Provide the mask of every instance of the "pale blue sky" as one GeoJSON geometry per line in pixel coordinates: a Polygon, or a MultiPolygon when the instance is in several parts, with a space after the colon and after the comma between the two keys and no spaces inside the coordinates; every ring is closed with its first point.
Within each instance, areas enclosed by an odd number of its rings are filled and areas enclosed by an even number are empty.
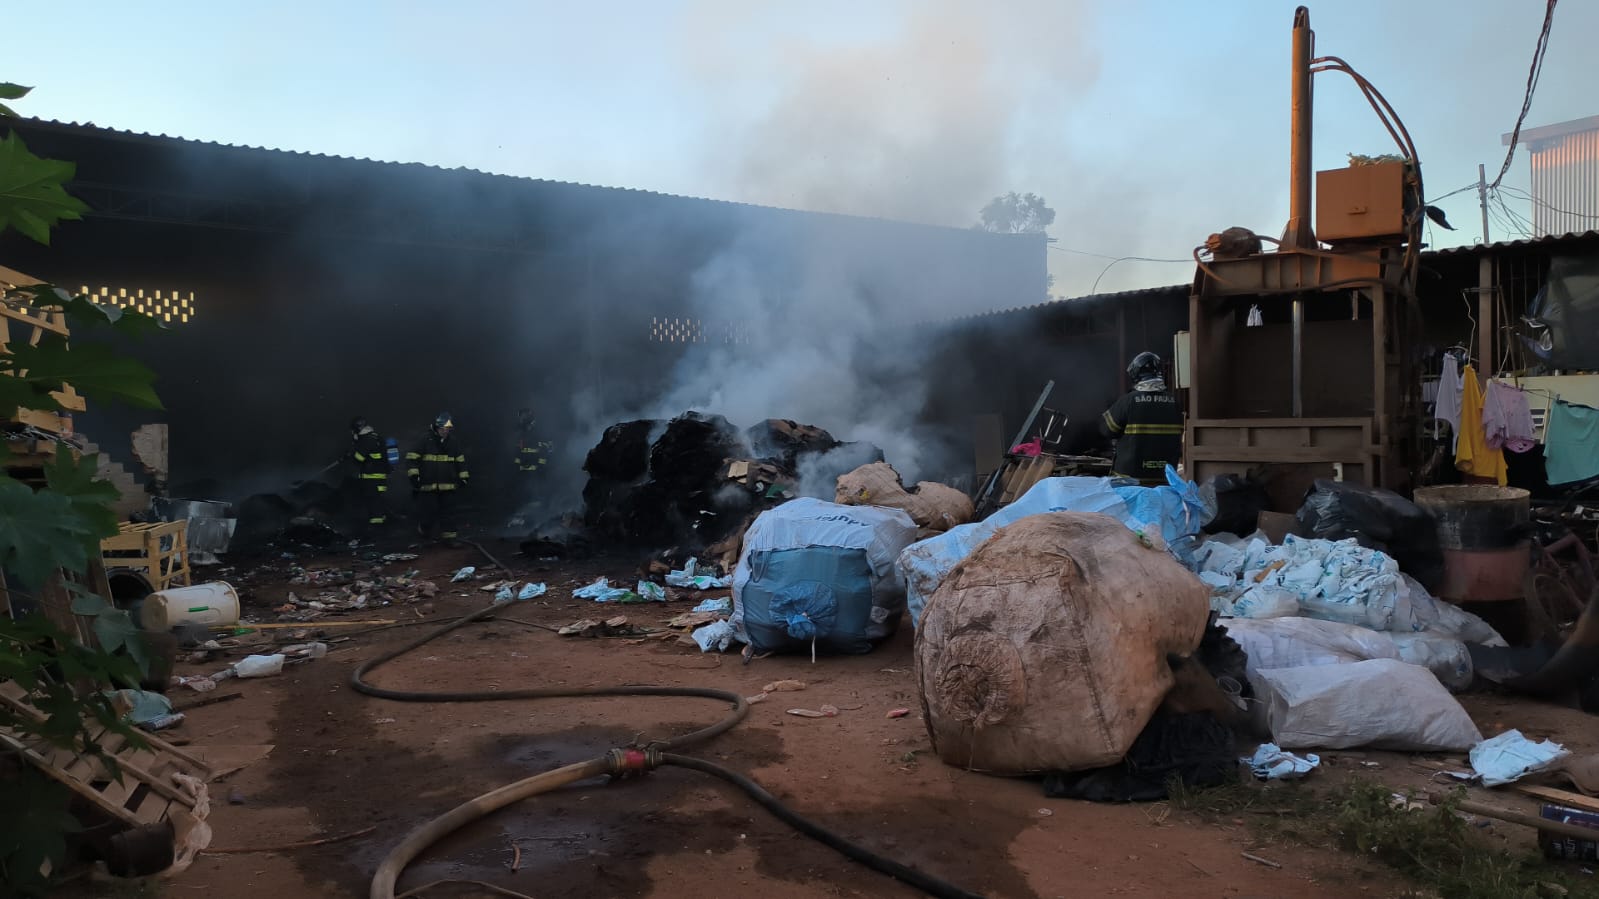
{"type": "MultiPolygon", "coordinates": [[[[285,0],[271,5],[209,2],[86,3],[10,4],[0,15],[7,40],[0,78],[38,86],[18,107],[22,114],[232,143],[475,168],[502,173],[958,225],[969,224],[985,198],[1009,190],[1038,191],[1060,212],[1052,233],[1062,246],[1097,254],[1182,258],[1210,232],[1238,223],[1274,235],[1286,220],[1287,84],[1291,0],[1223,2],[1043,0],[764,3],[704,0],[590,4],[465,0],[444,4],[285,0]]],[[[1343,56],[1384,91],[1414,135],[1434,197],[1474,181],[1479,161],[1496,173],[1519,104],[1544,5],[1540,0],[1330,0],[1310,7],[1321,53],[1343,56]]],[[[1598,3],[1562,2],[1529,127],[1599,114],[1598,3]]],[[[1317,80],[1317,168],[1339,166],[1345,152],[1388,153],[1389,140],[1347,78],[1322,74],[1317,80]]],[[[1187,281],[1192,266],[1127,262],[1103,276],[1102,291],[1187,281]]],[[[1052,251],[1058,293],[1087,292],[1107,260],[1052,251]]],[[[1458,232],[1433,232],[1437,245],[1472,241],[1481,231],[1474,191],[1443,203],[1458,232]]],[[[1527,187],[1527,159],[1519,155],[1506,185],[1527,187]]]]}

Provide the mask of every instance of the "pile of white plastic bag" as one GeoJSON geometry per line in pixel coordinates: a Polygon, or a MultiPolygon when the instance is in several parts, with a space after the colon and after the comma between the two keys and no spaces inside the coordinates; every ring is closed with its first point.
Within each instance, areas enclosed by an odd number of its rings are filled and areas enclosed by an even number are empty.
{"type": "Polygon", "coordinates": [[[1277,546],[1258,536],[1247,540],[1227,537],[1212,538],[1201,544],[1194,554],[1198,576],[1212,589],[1212,608],[1227,617],[1264,619],[1300,616],[1398,634],[1425,633],[1483,645],[1505,645],[1501,637],[1481,619],[1453,605],[1433,598],[1420,583],[1401,572],[1392,556],[1360,546],[1354,539],[1334,541],[1289,537],[1277,546]]]}

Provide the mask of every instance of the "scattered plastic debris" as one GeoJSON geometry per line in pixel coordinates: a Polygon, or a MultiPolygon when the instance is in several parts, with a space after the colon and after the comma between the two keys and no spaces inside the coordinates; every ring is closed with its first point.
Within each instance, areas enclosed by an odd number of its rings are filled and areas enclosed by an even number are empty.
{"type": "Polygon", "coordinates": [[[515,595],[511,585],[506,585],[498,588],[494,598],[495,603],[503,603],[512,601],[515,595]]]}
{"type": "Polygon", "coordinates": [[[666,602],[666,593],[664,587],[653,582],[641,580],[637,585],[636,593],[645,601],[658,602],[666,602]]]}
{"type": "Polygon", "coordinates": [[[732,602],[731,598],[715,598],[703,600],[693,608],[692,612],[732,613],[732,602]]]}
{"type": "Polygon", "coordinates": [[[716,577],[699,573],[697,559],[691,557],[685,564],[683,570],[673,570],[664,577],[668,586],[701,590],[728,588],[731,584],[731,577],[716,577]]]}
{"type": "Polygon", "coordinates": [[[381,561],[387,563],[391,563],[416,560],[420,557],[416,554],[410,553],[393,553],[382,556],[381,561]]]}
{"type": "Polygon", "coordinates": [[[712,650],[725,651],[730,647],[735,639],[735,634],[732,626],[727,620],[721,620],[696,629],[692,634],[692,638],[702,652],[707,652],[712,650]]]}
{"type": "Polygon", "coordinates": [[[805,682],[797,680],[787,679],[789,680],[780,680],[766,685],[762,690],[767,693],[780,692],[796,692],[805,690],[807,686],[805,682]]]}
{"type": "Polygon", "coordinates": [[[546,584],[542,582],[527,583],[517,592],[517,599],[523,601],[534,599],[545,594],[547,590],[546,584]]]}
{"type": "Polygon", "coordinates": [[[455,572],[451,579],[452,584],[466,581],[473,577],[476,573],[476,568],[473,566],[466,566],[455,572]]]}
{"type": "Polygon", "coordinates": [[[232,676],[242,678],[250,678],[272,676],[281,673],[286,657],[282,654],[254,655],[247,656],[236,663],[229,670],[232,676]]]}
{"type": "Polygon", "coordinates": [[[1469,757],[1473,769],[1482,776],[1483,785],[1491,787],[1511,783],[1528,774],[1544,769],[1557,760],[1569,754],[1565,747],[1548,740],[1536,743],[1523,736],[1519,730],[1512,729],[1495,737],[1483,741],[1470,750],[1469,757]]]}
{"type": "Polygon", "coordinates": [[[1252,757],[1239,759],[1241,763],[1249,765],[1255,776],[1263,780],[1291,780],[1303,777],[1319,766],[1321,760],[1317,754],[1307,753],[1302,757],[1283,750],[1273,743],[1266,743],[1259,746],[1252,757]]]}
{"type": "Polygon", "coordinates": [[[627,597],[636,595],[631,591],[624,588],[611,587],[607,579],[602,577],[592,584],[573,592],[574,598],[591,599],[597,602],[625,602],[627,597]]]}

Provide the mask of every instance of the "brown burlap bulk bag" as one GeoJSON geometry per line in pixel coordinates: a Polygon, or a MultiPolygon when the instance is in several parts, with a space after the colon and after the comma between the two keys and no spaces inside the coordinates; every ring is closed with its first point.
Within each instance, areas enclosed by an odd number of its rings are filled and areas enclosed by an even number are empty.
{"type": "Polygon", "coordinates": [[[915,672],[929,734],[942,761],[956,766],[1006,775],[1091,769],[1120,761],[1173,684],[1167,653],[1190,654],[1200,643],[1209,613],[1207,587],[1165,552],[1158,534],[1145,538],[1103,514],[1062,512],[1029,516],[1001,529],[955,568],[929,600],[916,635],[915,672]]]}

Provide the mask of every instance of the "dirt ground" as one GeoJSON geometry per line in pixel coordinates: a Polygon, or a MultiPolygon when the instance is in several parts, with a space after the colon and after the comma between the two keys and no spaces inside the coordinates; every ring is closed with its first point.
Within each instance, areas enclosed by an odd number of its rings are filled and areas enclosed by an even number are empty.
{"type": "MultiPolygon", "coordinates": [[[[1374,863],[1329,848],[1253,842],[1245,820],[1208,823],[1167,803],[1110,805],[1046,799],[1037,781],[993,778],[948,767],[931,754],[911,677],[911,627],[870,655],[841,658],[774,657],[742,665],[737,654],[707,655],[673,641],[562,637],[542,628],[502,620],[470,625],[379,670],[371,680],[394,689],[467,690],[647,684],[711,686],[750,695],[784,677],[807,682],[805,691],[774,695],[729,734],[685,751],[747,773],[795,809],[877,850],[986,896],[1028,899],[1086,896],[1297,897],[1395,896],[1410,888],[1374,863]],[[787,708],[838,706],[838,717],[810,719],[786,715],[787,708]],[[1269,867],[1243,858],[1246,851],[1280,865],[1269,867]],[[907,718],[885,717],[895,708],[911,708],[907,718]]],[[[415,827],[488,789],[640,739],[662,738],[714,722],[726,706],[699,699],[628,698],[461,704],[402,703],[366,697],[349,688],[350,673],[361,661],[427,632],[427,625],[373,631],[311,624],[305,629],[341,641],[330,654],[267,679],[225,681],[210,697],[239,693],[241,699],[194,708],[170,735],[194,749],[271,744],[268,757],[212,784],[213,850],[156,892],[162,897],[217,896],[251,899],[366,895],[371,875],[387,852],[415,827]],[[230,852],[355,833],[358,837],[288,852],[230,852]]],[[[537,897],[908,897],[920,895],[790,830],[729,785],[696,772],[667,768],[637,780],[586,783],[501,810],[430,849],[401,878],[402,890],[440,879],[482,880],[537,897]]],[[[684,590],[682,602],[614,607],[571,598],[570,592],[603,574],[622,582],[637,577],[636,559],[544,564],[491,544],[515,574],[548,583],[547,596],[515,605],[515,618],[552,627],[604,613],[627,615],[631,624],[655,627],[702,597],[684,590]]],[[[1475,696],[1466,703],[1486,735],[1516,726],[1532,737],[1551,735],[1578,751],[1599,751],[1599,727],[1574,710],[1496,696],[1475,696]]],[[[327,620],[448,618],[487,606],[490,595],[446,584],[456,566],[484,562],[475,550],[459,548],[384,566],[385,574],[416,567],[445,587],[432,602],[338,615],[327,620]]],[[[1463,767],[1461,759],[1344,752],[1328,756],[1317,778],[1374,777],[1399,790],[1424,786],[1438,765],[1463,767]]],[[[248,616],[267,622],[289,589],[281,561],[220,574],[243,584],[248,616]]],[[[1488,832],[1530,848],[1532,831],[1501,823],[1488,832]]],[[[240,640],[295,640],[291,629],[261,632],[240,640]]],[[[438,887],[429,896],[485,895],[474,888],[438,887]]],[[[208,674],[228,664],[226,658],[178,672],[208,674]]],[[[1528,801],[1496,796],[1502,805],[1534,809],[1528,801]]],[[[175,690],[180,707],[201,697],[175,690]]]]}

